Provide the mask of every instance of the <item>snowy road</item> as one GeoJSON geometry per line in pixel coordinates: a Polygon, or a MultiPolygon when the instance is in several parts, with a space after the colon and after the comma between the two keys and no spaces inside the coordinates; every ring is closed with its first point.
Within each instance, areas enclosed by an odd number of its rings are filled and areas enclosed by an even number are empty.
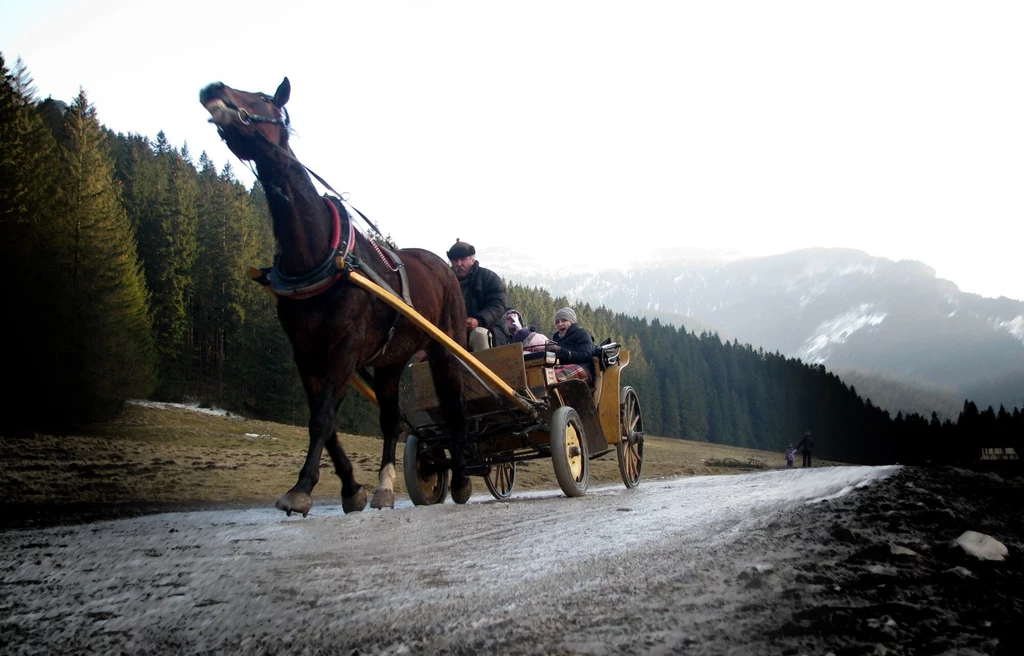
{"type": "Polygon", "coordinates": [[[733,600],[735,571],[770,569],[771,564],[732,547],[740,536],[762,531],[776,550],[790,547],[769,535],[791,508],[844,493],[893,473],[896,467],[843,467],[650,481],[631,491],[620,486],[592,489],[585,498],[567,499],[557,492],[518,495],[504,504],[476,495],[467,506],[412,507],[402,499],[397,509],[344,516],[338,506],[315,506],[309,518],[287,517],[272,508],[167,514],[92,524],[0,533],[0,652],[11,653],[66,651],[224,651],[254,653],[326,649],[332,652],[432,653],[655,652],[701,642],[701,633],[722,622],[733,600]]]}

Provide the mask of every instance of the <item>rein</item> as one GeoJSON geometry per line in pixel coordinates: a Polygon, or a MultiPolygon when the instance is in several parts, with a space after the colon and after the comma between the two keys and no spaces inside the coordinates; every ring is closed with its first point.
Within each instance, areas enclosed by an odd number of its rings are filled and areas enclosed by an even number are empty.
{"type": "MultiPolygon", "coordinates": [[[[279,257],[275,257],[274,265],[268,271],[264,269],[253,269],[253,279],[269,287],[273,294],[293,299],[305,299],[316,295],[330,288],[351,270],[359,270],[392,295],[400,298],[410,307],[414,307],[410,296],[407,272],[397,253],[380,247],[373,239],[369,240],[378,257],[387,268],[399,274],[400,295],[370,267],[363,264],[354,252],[356,241],[354,224],[346,206],[350,207],[367,223],[377,236],[386,241],[378,227],[359,210],[344,202],[341,194],[322,178],[296,158],[292,152],[271,141],[259,130],[254,130],[259,138],[282,154],[289,160],[297,164],[339,198],[335,200],[325,195],[322,200],[328,205],[333,225],[331,247],[325,259],[314,269],[300,276],[288,276],[281,271],[279,257]],[[344,211],[347,217],[348,235],[345,241],[341,241],[342,224],[339,210],[344,211]]],[[[280,107],[285,118],[271,118],[253,114],[226,101],[226,106],[236,111],[239,121],[243,124],[260,123],[279,124],[286,128],[291,124],[286,108],[280,107]]],[[[397,311],[383,343],[363,366],[370,365],[386,352],[402,315],[397,311]]],[[[273,104],[272,99],[265,95],[260,95],[264,101],[273,104]]],[[[253,171],[257,178],[263,183],[258,173],[253,171]]]]}
{"type": "MultiPolygon", "coordinates": [[[[343,199],[345,195],[335,189],[325,180],[315,172],[295,157],[292,151],[284,148],[273,142],[260,131],[254,130],[259,138],[278,151],[291,161],[297,164],[346,204],[372,229],[375,235],[384,241],[388,241],[374,223],[359,210],[343,199]]],[[[251,113],[244,108],[239,107],[228,100],[222,100],[227,107],[236,111],[239,121],[246,126],[255,123],[279,124],[286,128],[290,127],[290,117],[285,107],[278,108],[284,113],[284,118],[271,118],[251,113]]],[[[273,99],[265,95],[260,96],[266,102],[273,104],[273,99]]],[[[218,126],[218,131],[223,139],[223,130],[218,126]]],[[[254,170],[254,175],[259,179],[258,173],[254,170]]]]}

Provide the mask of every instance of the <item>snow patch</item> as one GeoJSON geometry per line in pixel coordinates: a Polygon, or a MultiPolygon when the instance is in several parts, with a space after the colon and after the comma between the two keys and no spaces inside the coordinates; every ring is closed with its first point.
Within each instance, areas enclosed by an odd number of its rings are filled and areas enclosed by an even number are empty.
{"type": "Polygon", "coordinates": [[[205,408],[200,406],[199,402],[196,402],[187,404],[160,402],[137,399],[129,399],[125,403],[142,407],[161,409],[183,409],[210,415],[226,417],[241,418],[241,416],[220,408],[213,407],[205,408]]]}
{"type": "Polygon", "coordinates": [[[796,357],[815,364],[823,364],[832,354],[835,345],[844,343],[852,335],[863,328],[878,325],[886,318],[888,312],[873,311],[874,306],[870,303],[864,303],[849,310],[833,319],[822,322],[815,330],[815,334],[808,338],[797,352],[796,357]]]}
{"type": "Polygon", "coordinates": [[[994,326],[998,329],[1004,329],[1023,343],[1024,343],[1024,315],[1020,315],[1010,320],[1006,321],[998,319],[994,319],[994,326]]]}
{"type": "Polygon", "coordinates": [[[800,295],[799,306],[803,308],[816,298],[826,292],[828,287],[828,282],[825,281],[812,284],[810,289],[800,295]]]}
{"type": "Polygon", "coordinates": [[[875,264],[873,262],[870,264],[856,264],[841,268],[837,270],[838,275],[843,276],[855,273],[862,273],[868,275],[874,274],[876,270],[875,264]]]}

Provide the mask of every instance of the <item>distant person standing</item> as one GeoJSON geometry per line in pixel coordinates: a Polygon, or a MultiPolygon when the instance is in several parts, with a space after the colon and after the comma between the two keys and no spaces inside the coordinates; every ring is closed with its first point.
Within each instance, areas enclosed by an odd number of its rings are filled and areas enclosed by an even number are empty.
{"type": "Polygon", "coordinates": [[[798,443],[796,448],[800,451],[803,457],[803,467],[811,467],[811,455],[813,447],[813,441],[811,437],[811,434],[808,430],[804,435],[802,440],[798,443]]]}
{"type": "Polygon", "coordinates": [[[785,452],[785,456],[786,464],[787,468],[793,468],[795,458],[796,450],[791,443],[789,443],[785,452]]]}

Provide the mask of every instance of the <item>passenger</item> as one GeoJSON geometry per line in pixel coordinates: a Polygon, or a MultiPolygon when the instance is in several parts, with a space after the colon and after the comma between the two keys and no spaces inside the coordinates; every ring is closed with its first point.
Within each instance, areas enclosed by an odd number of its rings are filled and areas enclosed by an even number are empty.
{"type": "Polygon", "coordinates": [[[525,322],[521,314],[516,309],[508,309],[504,315],[504,319],[507,333],[514,336],[517,331],[525,327],[525,322]]]}
{"type": "Polygon", "coordinates": [[[502,279],[491,270],[481,267],[475,259],[475,247],[458,239],[447,252],[447,256],[460,283],[465,301],[467,313],[466,328],[468,335],[468,344],[470,352],[508,344],[510,336],[506,329],[503,318],[506,312],[507,300],[506,288],[502,279]]]}
{"type": "Polygon", "coordinates": [[[524,352],[532,352],[543,351],[548,343],[552,343],[543,333],[537,332],[535,326],[530,326],[519,329],[514,335],[512,341],[514,343],[522,342],[524,352]]]}
{"type": "Polygon", "coordinates": [[[555,315],[555,327],[557,331],[553,336],[557,361],[555,369],[556,380],[560,382],[572,379],[580,379],[592,383],[595,379],[593,359],[595,346],[592,336],[587,331],[577,324],[577,315],[571,307],[565,307],[558,310],[555,315]]]}

